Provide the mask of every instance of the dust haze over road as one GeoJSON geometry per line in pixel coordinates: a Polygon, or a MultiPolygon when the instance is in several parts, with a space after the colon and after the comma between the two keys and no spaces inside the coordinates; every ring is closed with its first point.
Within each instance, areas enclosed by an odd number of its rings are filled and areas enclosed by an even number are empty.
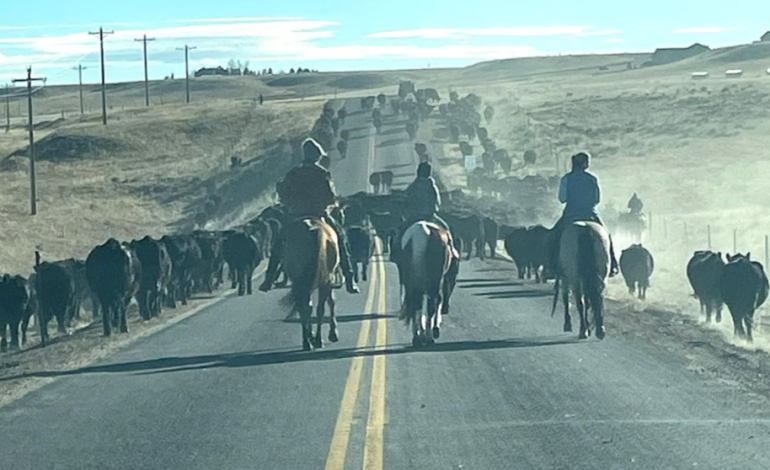
{"type": "MultiPolygon", "coordinates": [[[[577,341],[573,333],[561,333],[561,317],[549,318],[551,289],[515,280],[513,264],[502,261],[463,261],[450,317],[446,317],[441,339],[433,349],[416,351],[411,348],[411,334],[396,318],[400,300],[395,267],[380,257],[371,266],[372,276],[357,297],[338,292],[339,343],[320,351],[300,352],[300,324],[287,320],[277,303],[285,291],[226,299],[87,368],[52,374],[57,380],[0,410],[0,456],[13,469],[320,469],[478,468],[483,469],[770,468],[770,416],[766,400],[735,383],[699,374],[684,356],[610,325],[605,341],[577,341]]],[[[346,106],[352,113],[345,126],[353,133],[346,161],[333,152],[332,173],[343,195],[367,189],[368,172],[394,168],[397,189],[412,179],[415,155],[401,124],[386,118],[383,135],[374,134],[369,113],[357,113],[359,100],[347,100],[346,106]]]]}

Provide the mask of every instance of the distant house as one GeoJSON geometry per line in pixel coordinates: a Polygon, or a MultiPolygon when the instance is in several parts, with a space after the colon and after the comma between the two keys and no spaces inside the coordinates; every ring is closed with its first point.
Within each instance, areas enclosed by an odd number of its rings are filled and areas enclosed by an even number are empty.
{"type": "Polygon", "coordinates": [[[770,42],[770,31],[768,31],[763,35],[761,36],[760,41],[763,42],[770,42]]]}
{"type": "Polygon", "coordinates": [[[224,69],[224,68],[220,66],[216,68],[202,68],[196,71],[194,75],[196,77],[221,75],[222,76],[228,76],[229,74],[228,70],[224,69]]]}
{"type": "Polygon", "coordinates": [[[710,51],[710,47],[697,43],[685,48],[659,48],[654,51],[651,65],[660,65],[679,61],[705,52],[710,51]]]}

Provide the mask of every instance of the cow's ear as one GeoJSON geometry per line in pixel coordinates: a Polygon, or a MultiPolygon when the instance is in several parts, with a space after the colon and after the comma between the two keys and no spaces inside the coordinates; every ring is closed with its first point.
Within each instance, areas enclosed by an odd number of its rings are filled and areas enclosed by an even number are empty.
{"type": "Polygon", "coordinates": [[[746,259],[750,261],[750,259],[751,253],[749,252],[747,252],[746,257],[746,259]]]}
{"type": "Polygon", "coordinates": [[[732,258],[730,254],[729,253],[725,255],[727,256],[726,257],[728,262],[732,260],[732,258]]]}

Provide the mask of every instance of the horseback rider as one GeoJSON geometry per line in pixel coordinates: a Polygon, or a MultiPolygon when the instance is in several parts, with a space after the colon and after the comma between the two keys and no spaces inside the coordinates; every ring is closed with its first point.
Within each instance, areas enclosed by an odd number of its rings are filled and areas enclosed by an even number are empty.
{"type": "Polygon", "coordinates": [[[638,197],[635,192],[629,201],[627,206],[631,214],[638,217],[641,216],[642,210],[644,206],[642,202],[638,197]]]}
{"type": "MultiPolygon", "coordinates": [[[[346,234],[343,228],[329,213],[329,208],[336,203],[336,197],[330,172],[319,164],[320,159],[326,154],[321,146],[313,138],[308,138],[302,143],[303,161],[300,166],[292,169],[277,187],[281,201],[286,209],[287,216],[286,220],[296,220],[306,217],[320,218],[329,224],[335,231],[339,240],[340,262],[346,282],[346,288],[349,293],[360,293],[354,280],[346,234]]],[[[279,243],[274,244],[264,282],[260,285],[259,290],[265,292],[272,288],[277,272],[283,247],[283,233],[279,237],[279,243]]]]}
{"type": "MultiPolygon", "coordinates": [[[[572,171],[563,176],[560,182],[559,193],[559,201],[566,205],[561,217],[552,230],[552,234],[549,245],[549,264],[546,268],[548,278],[553,278],[558,266],[558,252],[560,236],[564,227],[568,224],[578,221],[592,221],[604,226],[598,215],[596,208],[600,201],[601,192],[598,179],[595,175],[588,171],[591,156],[586,152],[581,152],[572,156],[572,171]]],[[[613,244],[610,237],[610,253],[611,263],[610,278],[618,274],[618,264],[614,252],[613,244]]]]}
{"type": "MultiPolygon", "coordinates": [[[[407,209],[409,214],[409,218],[405,225],[404,230],[419,221],[426,221],[433,222],[445,229],[449,235],[451,241],[451,230],[449,226],[438,214],[441,204],[441,196],[435,180],[432,176],[432,167],[429,162],[425,161],[418,165],[416,178],[409,186],[406,190],[407,209]]],[[[455,247],[452,243],[453,253],[455,247]]],[[[455,257],[460,257],[455,254],[455,257]]]]}

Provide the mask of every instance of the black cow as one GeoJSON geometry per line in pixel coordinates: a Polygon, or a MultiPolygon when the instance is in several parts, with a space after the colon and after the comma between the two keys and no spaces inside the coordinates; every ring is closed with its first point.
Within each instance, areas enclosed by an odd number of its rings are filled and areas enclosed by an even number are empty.
{"type": "Polygon", "coordinates": [[[372,253],[373,241],[371,232],[365,228],[359,227],[353,227],[347,230],[348,241],[350,249],[351,264],[353,265],[354,275],[355,282],[359,282],[359,263],[361,264],[360,275],[360,280],[367,281],[367,270],[372,253]]]}
{"type": "Polygon", "coordinates": [[[6,330],[10,328],[10,348],[18,350],[20,346],[19,337],[19,327],[23,319],[29,299],[29,292],[27,282],[22,276],[18,275],[12,276],[6,273],[0,280],[0,351],[5,352],[8,348],[8,343],[6,335],[6,330]]]}
{"type": "Polygon", "coordinates": [[[649,251],[640,244],[634,244],[622,251],[619,261],[619,267],[629,291],[629,295],[634,295],[638,285],[638,297],[641,301],[646,299],[646,291],[649,286],[649,279],[654,269],[654,261],[652,256],[649,251]]]}
{"type": "Polygon", "coordinates": [[[537,283],[547,282],[541,274],[541,268],[548,263],[548,240],[550,235],[550,231],[542,225],[534,225],[527,228],[527,245],[529,252],[528,258],[527,277],[529,280],[533,274],[537,283]]]}
{"type": "Polygon", "coordinates": [[[716,312],[716,323],[721,322],[721,314],[723,303],[720,288],[721,277],[725,264],[720,252],[702,251],[695,251],[686,268],[687,277],[694,291],[694,297],[699,298],[701,312],[705,309],[707,322],[711,321],[712,312],[716,312]]]}
{"type": "Polygon", "coordinates": [[[485,241],[490,250],[490,258],[496,258],[497,243],[499,235],[499,226],[497,222],[493,219],[489,217],[484,217],[483,220],[485,239],[485,241]]]}
{"type": "Polygon", "coordinates": [[[239,297],[246,293],[252,295],[252,277],[254,271],[263,258],[258,241],[252,236],[241,230],[230,230],[224,232],[224,238],[222,247],[224,259],[228,266],[229,271],[233,274],[233,287],[237,287],[239,297]]]}
{"type": "Polygon", "coordinates": [[[441,213],[440,215],[447,223],[450,227],[455,240],[456,247],[461,253],[467,251],[466,259],[470,259],[472,255],[472,251],[475,243],[477,256],[483,260],[484,256],[485,237],[483,219],[477,215],[459,216],[447,213],[441,213]]]}
{"type": "Polygon", "coordinates": [[[43,262],[35,267],[37,283],[37,296],[40,313],[41,342],[45,343],[49,338],[47,325],[54,317],[57,321],[57,330],[61,333],[66,333],[66,329],[74,316],[74,312],[77,305],[77,293],[74,272],[74,259],[55,262],[43,262]]]}
{"type": "Polygon", "coordinates": [[[401,227],[404,222],[404,218],[398,214],[388,213],[369,213],[369,218],[376,235],[380,238],[384,246],[390,248],[390,239],[393,233],[397,231],[401,227]]]}
{"type": "Polygon", "coordinates": [[[137,301],[141,317],[146,320],[160,315],[162,299],[171,277],[172,266],[170,257],[164,244],[146,235],[142,240],[133,240],[130,245],[142,265],[140,286],[137,295],[137,301]]]}
{"type": "Polygon", "coordinates": [[[509,234],[504,238],[504,245],[506,252],[513,260],[517,267],[518,279],[524,279],[528,272],[530,262],[529,239],[526,227],[513,227],[509,234]]]}
{"type": "Polygon", "coordinates": [[[135,296],[139,290],[142,278],[141,264],[136,254],[128,244],[122,244],[112,237],[103,244],[94,248],[86,259],[86,276],[92,291],[97,295],[102,308],[103,332],[105,336],[110,336],[113,328],[118,328],[121,333],[128,333],[127,310],[131,298],[135,296]]]}
{"type": "Polygon", "coordinates": [[[192,295],[193,279],[194,274],[201,259],[201,253],[200,248],[191,235],[167,235],[162,237],[160,241],[164,244],[171,260],[172,266],[172,272],[171,279],[168,285],[167,294],[167,305],[172,308],[176,308],[176,301],[179,300],[183,305],[187,305],[187,300],[192,295]]]}
{"type": "Polygon", "coordinates": [[[754,311],[766,301],[770,287],[767,277],[761,264],[750,260],[750,253],[745,254],[727,255],[727,264],[723,267],[720,279],[720,291],[722,299],[727,306],[733,319],[735,336],[753,342],[752,332],[754,311]]]}
{"type": "MultiPolygon", "coordinates": [[[[199,292],[205,291],[209,293],[213,293],[214,289],[218,287],[218,280],[222,278],[221,271],[224,264],[224,260],[222,254],[222,240],[218,233],[201,231],[195,231],[192,236],[199,246],[201,257],[200,261],[197,265],[194,274],[194,278],[195,290],[199,292]]],[[[261,232],[255,230],[262,237],[261,232]]],[[[253,229],[259,229],[255,225],[253,229]]]]}

